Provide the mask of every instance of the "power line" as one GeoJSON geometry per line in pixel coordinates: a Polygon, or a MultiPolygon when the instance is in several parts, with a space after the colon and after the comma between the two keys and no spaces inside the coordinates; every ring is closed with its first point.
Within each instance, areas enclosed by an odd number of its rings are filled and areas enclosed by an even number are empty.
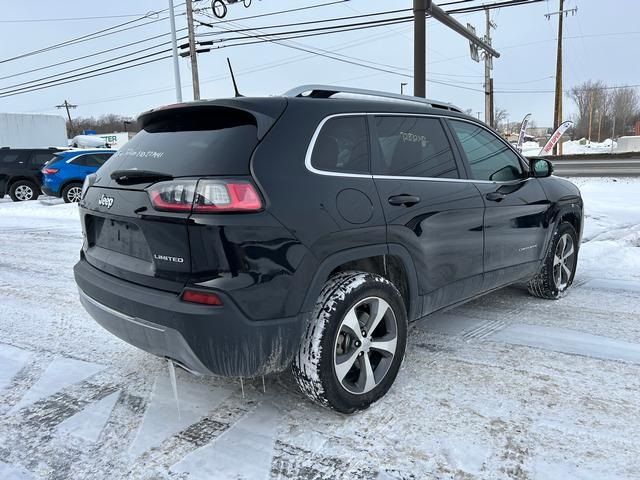
{"type": "Polygon", "coordinates": [[[166,56],[146,61],[138,64],[120,68],[109,71],[110,72],[97,73],[80,79],[70,80],[58,83],[55,85],[43,86],[25,91],[11,94],[7,92],[0,94],[0,98],[18,95],[22,93],[27,93],[48,88],[87,79],[111,73],[141,66],[159,61],[166,59],[171,58],[171,54],[166,56]]]}
{"type": "MultiPolygon", "coordinates": [[[[146,39],[115,47],[91,54],[33,69],[6,76],[0,77],[0,80],[54,67],[104,53],[106,53],[154,39],[170,35],[167,33],[146,38],[146,39]]],[[[0,60],[0,63],[11,61],[18,58],[22,58],[55,48],[59,48],[78,43],[82,43],[78,40],[87,41],[95,38],[99,38],[106,35],[93,36],[109,30],[121,27],[132,22],[125,22],[97,32],[68,40],[64,42],[46,47],[37,51],[29,52],[20,56],[4,60],[0,60]]],[[[330,2],[303,7],[243,17],[240,20],[259,18],[286,13],[312,9],[342,3],[349,0],[335,0],[330,2]]],[[[166,17],[139,26],[147,25],[168,18],[166,17]]],[[[168,10],[167,8],[153,13],[159,14],[168,10]]],[[[123,29],[111,33],[118,33],[129,29],[123,29]]],[[[220,21],[215,24],[226,23],[229,21],[220,21]]],[[[187,31],[186,27],[177,31],[187,31]]],[[[182,2],[179,6],[185,5],[186,2],[182,2]]],[[[180,12],[179,15],[184,15],[186,12],[180,12]]],[[[138,26],[132,27],[137,28],[138,26]]]]}
{"type": "MultiPolygon", "coordinates": [[[[0,80],[16,77],[35,72],[78,61],[83,59],[90,58],[106,53],[107,53],[143,43],[169,35],[171,33],[165,33],[145,38],[141,40],[119,45],[111,48],[74,58],[62,61],[52,64],[28,70],[13,74],[0,77],[0,80]]],[[[185,28],[179,29],[176,31],[182,31],[186,30],[186,26],[185,28]]],[[[156,48],[161,45],[157,45],[149,48],[156,48]]],[[[146,50],[145,49],[139,51],[135,53],[138,53],[146,50]]],[[[112,61],[111,60],[104,60],[104,62],[112,61]]],[[[87,66],[83,67],[77,67],[80,68],[87,68],[87,66]]],[[[121,54],[118,58],[122,58],[121,54]]]]}
{"type": "Polygon", "coordinates": [[[79,17],[57,18],[35,19],[20,19],[0,20],[0,23],[27,23],[50,22],[73,21],[96,20],[119,18],[142,17],[149,16],[158,12],[148,12],[145,14],[140,13],[136,14],[127,14],[113,15],[95,16],[79,17]]]}
{"type": "MultiPolygon", "coordinates": [[[[256,36],[259,37],[274,36],[278,35],[278,38],[262,38],[261,40],[238,43],[216,47],[220,48],[261,43],[276,43],[283,40],[343,32],[396,24],[410,21],[410,17],[400,17],[395,19],[386,19],[381,21],[367,22],[362,22],[358,24],[342,25],[312,29],[302,30],[294,32],[279,32],[271,34],[256,36]],[[325,31],[330,28],[334,31],[325,31]],[[289,35],[287,38],[282,35],[289,35]]],[[[98,69],[51,81],[36,85],[19,88],[15,90],[2,92],[0,98],[43,89],[86,79],[148,64],[168,58],[167,56],[150,60],[137,64],[115,69],[112,68],[164,53],[162,51],[98,69]],[[108,71],[100,71],[106,69],[113,69],[108,71]],[[87,73],[95,73],[90,75],[87,73]]],[[[282,44],[285,46],[346,63],[351,63],[360,67],[374,69],[382,72],[407,77],[411,76],[399,72],[364,64],[360,62],[352,61],[300,47],[282,44]]],[[[475,8],[482,10],[494,8],[500,8],[507,5],[522,4],[522,0],[512,0],[496,4],[483,5],[475,8]]],[[[432,80],[433,83],[455,86],[451,83],[442,81],[432,80]]],[[[234,39],[223,39],[227,41],[244,39],[248,35],[234,39]]],[[[543,0],[529,0],[524,3],[536,3],[543,0]]],[[[471,90],[477,90],[472,88],[456,85],[456,87],[471,90]]]]}
{"type": "MultiPolygon", "coordinates": [[[[109,68],[109,65],[105,65],[105,64],[128,57],[159,48],[165,45],[160,44],[125,54],[112,58],[98,62],[73,69],[61,72],[44,77],[7,86],[0,87],[0,90],[9,90],[12,88],[19,87],[39,82],[44,80],[48,80],[68,74],[76,72],[79,75],[86,73],[91,73],[98,70],[83,72],[78,72],[78,70],[82,70],[93,67],[104,65],[104,68],[109,68]]],[[[161,51],[152,53],[157,54],[165,53],[171,49],[166,49],[161,51]]],[[[130,61],[133,61],[146,57],[139,57],[137,58],[130,61]]],[[[117,64],[120,65],[128,62],[124,62],[117,64]]]]}
{"type": "MultiPolygon", "coordinates": [[[[125,28],[121,28],[149,17],[145,16],[125,22],[88,34],[35,50],[12,57],[0,60],[0,64],[5,63],[35,55],[56,49],[100,38],[136,28],[140,28],[161,21],[165,20],[169,17],[158,18],[146,23],[130,26],[125,28]]],[[[165,9],[154,13],[159,14],[167,10],[165,9]]]]}
{"type": "MultiPolygon", "coordinates": [[[[70,70],[38,79],[20,83],[0,88],[2,94],[13,93],[33,87],[55,83],[61,80],[65,80],[78,77],[90,73],[94,73],[98,71],[126,64],[142,59],[168,52],[171,49],[165,49],[151,54],[138,57],[125,61],[80,73],[77,69],[70,70]],[[57,79],[50,79],[62,75],[73,72],[77,72],[70,76],[57,79]],[[47,80],[41,83],[35,83],[43,80],[47,80]],[[27,86],[34,83],[36,85],[27,86]]],[[[110,62],[145,51],[151,50],[164,45],[158,45],[151,47],[104,61],[85,66],[80,68],[88,68],[110,62]]],[[[342,28],[345,32],[353,29],[344,27],[377,26],[378,21],[373,25],[369,25],[370,21],[358,24],[354,24],[340,25],[329,27],[333,29],[342,28]]],[[[291,32],[283,32],[290,35],[299,33],[312,32],[319,30],[323,31],[325,27],[322,29],[314,29],[302,30],[291,32]]],[[[246,37],[238,37],[235,39],[242,39],[246,37]]],[[[233,33],[233,30],[228,31],[233,33]]]]}

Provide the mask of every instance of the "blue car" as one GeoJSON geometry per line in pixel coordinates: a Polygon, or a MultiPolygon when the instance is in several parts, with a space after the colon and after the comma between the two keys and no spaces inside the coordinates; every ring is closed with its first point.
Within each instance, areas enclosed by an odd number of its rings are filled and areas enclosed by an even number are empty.
{"type": "Polygon", "coordinates": [[[55,154],[54,158],[47,162],[42,169],[43,179],[42,190],[46,195],[58,197],[62,197],[66,203],[78,202],[81,198],[82,185],[86,176],[95,172],[117,151],[104,149],[79,149],[77,150],[70,150],[55,154]]]}

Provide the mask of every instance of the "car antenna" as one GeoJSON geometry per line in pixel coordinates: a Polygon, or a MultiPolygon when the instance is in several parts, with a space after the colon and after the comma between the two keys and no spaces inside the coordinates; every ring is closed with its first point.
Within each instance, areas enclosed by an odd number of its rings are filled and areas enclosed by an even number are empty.
{"type": "Polygon", "coordinates": [[[227,61],[231,76],[235,93],[235,97],[242,97],[244,96],[239,93],[238,89],[234,74],[229,58],[227,56],[227,61]]]}

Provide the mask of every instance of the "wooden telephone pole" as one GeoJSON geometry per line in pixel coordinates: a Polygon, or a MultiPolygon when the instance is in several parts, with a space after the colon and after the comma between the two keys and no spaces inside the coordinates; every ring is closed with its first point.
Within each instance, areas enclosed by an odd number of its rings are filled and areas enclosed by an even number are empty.
{"type": "Polygon", "coordinates": [[[68,119],[71,129],[73,129],[73,125],[72,120],[70,114],[70,109],[76,108],[78,106],[76,105],[71,104],[65,99],[62,105],[56,105],[56,108],[60,109],[65,107],[68,118],[68,119]]]}
{"type": "MultiPolygon", "coordinates": [[[[562,122],[562,108],[563,92],[562,81],[563,77],[562,68],[562,57],[563,17],[564,0],[559,0],[559,18],[558,28],[557,51],[555,98],[554,113],[554,131],[562,122]]],[[[558,142],[555,148],[555,153],[561,155],[562,153],[562,142],[558,142]]]]}
{"type": "Polygon", "coordinates": [[[200,100],[200,92],[198,68],[195,36],[193,14],[193,0],[186,0],[186,9],[188,29],[189,50],[189,54],[191,62],[191,68],[194,100],[200,100]]]}
{"type": "MultiPolygon", "coordinates": [[[[488,52],[484,52],[485,74],[485,81],[484,85],[485,91],[485,123],[490,126],[496,128],[494,124],[493,86],[493,80],[491,77],[493,58],[488,52]]],[[[486,19],[486,31],[484,40],[489,45],[491,45],[491,29],[495,27],[490,18],[490,13],[489,9],[485,9],[486,19]]]]}
{"type": "MultiPolygon", "coordinates": [[[[563,18],[570,13],[575,14],[577,11],[577,7],[569,10],[564,10],[564,0],[559,0],[559,11],[551,13],[545,14],[545,17],[549,20],[554,15],[558,15],[559,19],[558,27],[557,50],[556,75],[555,97],[554,114],[554,131],[563,121],[562,105],[563,99],[563,67],[562,63],[563,55],[562,51],[563,41],[563,18]]],[[[558,142],[554,148],[554,154],[562,155],[562,142],[558,142]]]]}

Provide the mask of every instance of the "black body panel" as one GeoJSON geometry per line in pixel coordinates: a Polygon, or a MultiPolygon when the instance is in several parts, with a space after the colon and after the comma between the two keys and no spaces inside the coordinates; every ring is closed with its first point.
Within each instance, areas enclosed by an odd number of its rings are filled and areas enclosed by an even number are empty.
{"type": "Polygon", "coordinates": [[[75,281],[80,289],[83,305],[101,325],[115,335],[136,346],[157,355],[170,358],[198,373],[250,377],[284,370],[289,364],[298,348],[303,324],[297,317],[273,319],[267,322],[253,322],[248,319],[228,296],[221,294],[224,304],[221,308],[181,302],[178,295],[151,288],[135,285],[102,272],[82,260],[74,268],[75,281]]]}
{"type": "Polygon", "coordinates": [[[41,170],[45,163],[53,157],[55,153],[63,150],[55,148],[45,149],[20,149],[0,148],[0,198],[8,193],[12,183],[18,180],[28,180],[32,182],[39,188],[41,188],[42,180],[42,175],[41,170]]]}
{"type": "Polygon", "coordinates": [[[378,174],[373,167],[380,154],[373,139],[373,116],[394,114],[459,119],[485,127],[464,114],[410,103],[328,98],[229,98],[165,107],[141,115],[142,127],[191,115],[221,114],[235,109],[253,117],[250,145],[238,149],[238,159],[216,163],[215,144],[205,149],[212,149],[210,169],[204,154],[196,169],[181,176],[178,149],[171,149],[172,179],[189,180],[238,178],[255,186],[263,205],[253,212],[217,213],[168,212],[155,210],[146,189],[154,182],[122,185],[105,173],[114,171],[118,157],[109,160],[78,206],[86,239],[75,273],[85,308],[107,329],[132,344],[157,355],[170,357],[197,372],[248,376],[284,370],[298,348],[308,313],[312,310],[326,279],[337,270],[373,265],[386,275],[388,258],[400,264],[404,293],[410,321],[533,275],[540,266],[555,226],[564,218],[574,222],[579,233],[582,227],[582,201],[576,187],[560,178],[530,178],[525,166],[523,180],[503,182],[473,180],[468,162],[444,120],[440,122],[449,140],[455,168],[450,169],[448,178],[417,178],[378,174]],[[341,138],[314,149],[324,127],[334,117],[356,117],[364,127],[365,146],[356,147],[370,160],[356,166],[342,154],[350,147],[341,138]],[[180,300],[185,289],[217,293],[224,305],[220,307],[193,304],[180,300]],[[314,167],[314,155],[323,155],[321,165],[349,165],[341,172],[314,167]]]}

